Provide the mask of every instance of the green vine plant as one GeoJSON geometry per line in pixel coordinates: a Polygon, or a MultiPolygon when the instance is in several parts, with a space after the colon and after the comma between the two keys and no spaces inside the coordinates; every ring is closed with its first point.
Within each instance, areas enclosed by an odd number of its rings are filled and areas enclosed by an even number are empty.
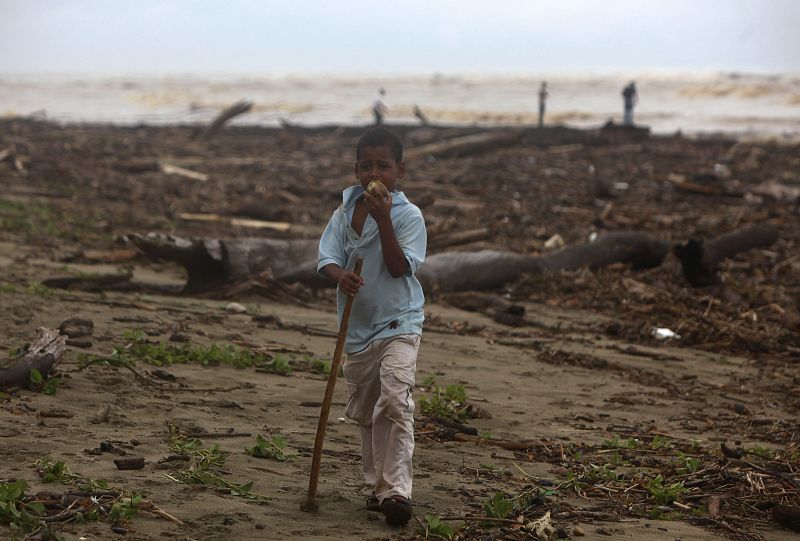
{"type": "Polygon", "coordinates": [[[436,416],[451,419],[457,421],[465,421],[468,417],[467,394],[462,384],[452,384],[443,389],[440,385],[434,384],[431,390],[431,394],[420,398],[419,403],[420,411],[423,416],[436,416]]]}
{"type": "Polygon", "coordinates": [[[264,501],[271,499],[267,496],[252,491],[253,481],[242,484],[231,483],[214,470],[224,465],[226,460],[225,455],[216,444],[211,448],[204,448],[201,441],[195,438],[190,438],[185,435],[174,425],[167,421],[167,426],[169,430],[168,447],[174,453],[191,457],[192,465],[187,469],[179,471],[175,475],[165,474],[171,480],[184,484],[208,486],[223,490],[232,495],[248,499],[264,501]]]}
{"type": "Polygon", "coordinates": [[[256,436],[256,445],[245,449],[245,453],[256,458],[260,458],[269,459],[281,462],[291,460],[295,455],[289,455],[285,454],[286,442],[282,436],[278,435],[273,435],[268,441],[259,434],[256,436]]]}
{"type": "Polygon", "coordinates": [[[658,473],[645,487],[658,505],[668,506],[677,500],[685,491],[684,483],[682,481],[665,485],[663,476],[658,473]]]}
{"type": "Polygon", "coordinates": [[[275,355],[254,352],[245,348],[241,348],[228,344],[212,344],[208,346],[200,346],[163,344],[149,341],[143,331],[138,329],[124,331],[123,337],[127,342],[124,346],[114,347],[110,356],[104,357],[85,355],[80,357],[84,364],[82,369],[94,364],[133,367],[139,361],[153,366],[166,367],[175,364],[199,364],[203,366],[230,366],[241,369],[254,367],[257,371],[287,375],[292,374],[293,370],[290,359],[282,354],[275,355]]]}
{"type": "Polygon", "coordinates": [[[57,482],[67,485],[77,485],[80,490],[88,492],[103,490],[108,490],[108,483],[104,480],[97,480],[83,476],[83,475],[73,472],[64,461],[52,461],[47,458],[40,458],[34,462],[34,466],[43,483],[52,483],[57,482]]]}
{"type": "Polygon", "coordinates": [[[47,506],[33,496],[25,496],[26,484],[22,481],[0,484],[0,522],[8,522],[12,530],[17,529],[25,532],[27,536],[45,539],[58,539],[58,535],[50,528],[56,523],[78,523],[107,520],[114,526],[123,526],[143,508],[165,517],[165,513],[148,500],[144,500],[142,495],[131,491],[110,490],[105,480],[96,480],[72,471],[64,461],[55,461],[48,458],[39,458],[32,464],[43,482],[76,486],[80,492],[74,493],[75,499],[68,512],[60,511],[54,516],[47,516],[47,506]]]}
{"type": "Polygon", "coordinates": [[[452,539],[455,534],[455,528],[434,515],[426,514],[425,518],[424,529],[419,532],[424,539],[441,538],[448,540],[452,539]]]}
{"type": "Polygon", "coordinates": [[[14,537],[18,532],[24,536],[35,533],[40,535],[44,534],[44,530],[48,530],[50,540],[55,538],[44,523],[45,508],[43,504],[33,500],[33,496],[26,495],[27,485],[24,480],[17,480],[13,482],[0,483],[0,524],[8,525],[14,537]]]}

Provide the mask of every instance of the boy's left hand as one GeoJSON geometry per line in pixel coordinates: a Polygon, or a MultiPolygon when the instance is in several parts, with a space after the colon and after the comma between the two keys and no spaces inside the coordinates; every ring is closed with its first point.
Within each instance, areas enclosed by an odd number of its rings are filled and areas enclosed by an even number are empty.
{"type": "Polygon", "coordinates": [[[390,220],[390,213],[392,205],[392,194],[387,191],[385,197],[381,195],[376,196],[369,192],[365,192],[364,196],[364,200],[367,205],[367,209],[371,216],[379,223],[386,220],[390,220]]]}

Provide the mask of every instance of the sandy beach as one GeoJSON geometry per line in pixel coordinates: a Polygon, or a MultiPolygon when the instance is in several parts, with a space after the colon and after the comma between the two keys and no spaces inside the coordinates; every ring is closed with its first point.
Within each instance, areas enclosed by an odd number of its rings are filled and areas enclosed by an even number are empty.
{"type": "MultiPolygon", "coordinates": [[[[545,274],[526,274],[485,294],[518,306],[525,314],[507,326],[490,310],[469,311],[457,296],[430,295],[414,398],[432,400],[438,389],[462,385],[472,435],[418,414],[413,521],[403,529],[388,528],[380,514],[365,511],[357,426],[344,418],[345,384],[339,380],[328,426],[315,515],[303,511],[318,415],[337,330],[334,290],[296,285],[282,289],[266,278],[182,295],[188,271],[176,262],[146,254],[125,239],[127,235],[161,232],[189,239],[316,238],[351,179],[356,128],[285,129],[233,126],[204,141],[193,127],[61,125],[18,118],[0,122],[0,348],[8,359],[42,327],[54,328],[71,316],[92,320],[92,334],[72,338],[54,374],[54,390],[13,388],[0,393],[0,482],[25,481],[34,500],[53,502],[88,480],[106,480],[109,506],[135,494],[150,503],[124,519],[79,520],[69,512],[47,523],[62,539],[441,539],[448,530],[431,531],[439,517],[454,528],[453,539],[537,539],[528,524],[549,512],[557,538],[656,540],[795,540],[776,510],[800,508],[800,258],[800,146],[725,137],[689,138],[554,128],[527,131],[513,144],[452,158],[413,153],[426,144],[474,133],[476,128],[397,128],[409,150],[408,176],[400,187],[426,214],[430,254],[489,249],[543,255],[612,231],[639,231],[675,244],[765,224],[777,230],[777,241],[721,260],[718,285],[691,287],[673,253],[653,268],[633,269],[622,263],[545,274]],[[218,445],[225,461],[207,470],[227,484],[185,482],[200,455],[175,450],[189,438],[206,450],[218,445]],[[257,437],[285,443],[286,461],[250,456],[257,437]],[[80,478],[45,483],[41,473],[47,464],[63,463],[80,478]],[[144,458],[144,468],[118,471],[113,459],[144,458]],[[98,285],[92,276],[127,275],[115,285],[98,285]],[[76,279],[63,288],[41,285],[56,276],[76,279]],[[661,340],[655,329],[667,329],[680,336],[661,340]],[[231,358],[257,360],[237,368],[231,358]],[[235,353],[213,356],[214,345],[235,353]]],[[[0,538],[25,537],[0,523],[0,538]]]]}

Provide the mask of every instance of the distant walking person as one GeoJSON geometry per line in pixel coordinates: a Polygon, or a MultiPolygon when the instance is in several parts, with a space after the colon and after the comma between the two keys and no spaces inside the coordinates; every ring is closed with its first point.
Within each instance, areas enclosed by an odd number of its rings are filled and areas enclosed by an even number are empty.
{"type": "Polygon", "coordinates": [[[386,106],[382,100],[385,96],[385,92],[384,88],[379,88],[379,96],[374,103],[372,109],[374,118],[374,122],[376,126],[381,126],[384,122],[384,117],[387,110],[386,106]]]}
{"type": "Polygon", "coordinates": [[[622,94],[624,101],[624,126],[634,126],[633,113],[634,107],[638,100],[638,96],[635,84],[632,80],[628,85],[623,88],[622,94]]]}
{"type": "Polygon", "coordinates": [[[539,112],[538,125],[540,128],[544,126],[545,106],[546,100],[549,94],[547,90],[547,85],[546,81],[542,81],[538,95],[539,101],[539,112]]]}

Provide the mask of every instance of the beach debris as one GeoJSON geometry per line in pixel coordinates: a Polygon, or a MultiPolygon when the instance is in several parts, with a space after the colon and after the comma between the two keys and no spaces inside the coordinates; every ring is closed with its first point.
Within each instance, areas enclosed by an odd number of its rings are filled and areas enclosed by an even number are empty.
{"type": "Polygon", "coordinates": [[[739,198],[744,196],[745,192],[738,188],[735,182],[728,182],[712,173],[701,173],[693,176],[692,180],[688,180],[686,174],[669,173],[665,179],[677,190],[693,194],[712,196],[719,196],[739,198]]]}
{"type": "Polygon", "coordinates": [[[410,148],[406,153],[406,159],[429,158],[451,158],[468,156],[497,149],[516,145],[521,141],[525,131],[517,129],[502,131],[491,131],[459,137],[410,148]]]}
{"type": "Polygon", "coordinates": [[[713,173],[719,178],[730,178],[732,174],[729,165],[719,163],[715,163],[713,167],[713,173]]]}
{"type": "Polygon", "coordinates": [[[248,311],[245,306],[237,302],[230,302],[225,306],[225,310],[230,312],[237,313],[245,313],[248,311]]]}
{"type": "Polygon", "coordinates": [[[165,163],[160,163],[160,170],[166,174],[179,176],[185,178],[202,182],[206,182],[210,178],[208,174],[198,172],[178,166],[165,163]]]}
{"type": "Polygon", "coordinates": [[[790,186],[774,181],[770,181],[763,184],[757,185],[750,191],[756,194],[769,197],[777,201],[784,201],[790,203],[795,203],[800,201],[800,187],[790,186]]]}
{"type": "Polygon", "coordinates": [[[223,432],[211,432],[204,430],[189,431],[185,434],[187,438],[202,439],[236,438],[247,437],[251,437],[252,434],[248,432],[237,432],[232,427],[223,432]]]}
{"type": "Polygon", "coordinates": [[[616,123],[612,120],[608,120],[601,128],[601,133],[607,137],[614,138],[626,141],[643,141],[650,137],[650,127],[641,125],[629,125],[616,123]]]}
{"type": "Polygon", "coordinates": [[[796,532],[800,532],[800,507],[778,504],[771,508],[771,516],[773,520],[786,528],[796,532]]]}
{"type": "Polygon", "coordinates": [[[100,406],[91,419],[91,423],[99,424],[104,423],[108,421],[111,409],[109,404],[105,404],[100,406]]]}
{"type": "Polygon", "coordinates": [[[617,181],[619,182],[613,182],[612,186],[614,190],[623,191],[625,191],[629,189],[630,185],[628,182],[617,181]]]}
{"type": "Polygon", "coordinates": [[[91,455],[100,455],[104,453],[113,453],[124,456],[128,453],[120,447],[118,447],[109,441],[101,441],[97,448],[89,449],[85,449],[84,453],[91,455]]]}
{"type": "Polygon", "coordinates": [[[235,117],[248,112],[252,109],[254,103],[247,100],[240,100],[219,113],[209,126],[197,134],[195,138],[206,140],[212,138],[216,133],[220,131],[227,122],[235,117]]]}
{"type": "Polygon", "coordinates": [[[428,118],[417,104],[414,104],[413,112],[415,117],[418,119],[423,126],[427,126],[431,124],[428,118]]]}
{"type": "MultiPolygon", "coordinates": [[[[669,250],[667,242],[641,232],[613,232],[601,235],[593,242],[571,246],[540,256],[529,256],[511,252],[488,250],[473,252],[446,252],[430,255],[418,273],[418,278],[428,292],[462,291],[491,289],[517,279],[522,273],[537,274],[584,268],[596,269],[616,263],[625,263],[637,268],[650,268],[660,265],[669,250]]],[[[152,233],[148,236],[132,235],[126,237],[148,255],[175,261],[186,267],[189,276],[183,292],[193,292],[219,288],[223,284],[245,279],[264,270],[271,271],[267,278],[282,282],[297,282],[310,287],[333,287],[316,272],[317,240],[253,238],[233,239],[189,239],[152,233]]]]}
{"type": "Polygon", "coordinates": [[[11,486],[0,482],[0,491],[4,506],[23,509],[22,513],[12,513],[13,516],[21,517],[23,521],[14,525],[27,532],[46,532],[48,538],[59,537],[53,529],[56,524],[75,523],[77,515],[83,520],[109,521],[112,531],[127,530],[128,522],[142,511],[154,514],[179,525],[184,524],[181,520],[163,510],[149,500],[145,500],[141,494],[126,490],[117,490],[109,487],[106,481],[93,479],[72,471],[65,462],[46,459],[39,459],[33,464],[43,483],[57,483],[74,487],[63,494],[41,491],[33,495],[26,495],[27,484],[23,481],[18,481],[11,486]],[[13,501],[7,498],[13,494],[13,501]]]}
{"type": "Polygon", "coordinates": [[[553,526],[551,520],[551,514],[548,510],[543,516],[535,520],[525,524],[525,529],[529,531],[538,541],[553,541],[556,537],[556,530],[553,526]]]}
{"type": "Polygon", "coordinates": [[[59,325],[60,333],[69,337],[70,338],[74,338],[93,335],[94,323],[90,318],[79,316],[70,316],[62,321],[59,325]]]}
{"type": "Polygon", "coordinates": [[[444,294],[440,297],[441,301],[464,310],[483,313],[491,317],[495,321],[506,325],[517,326],[523,325],[525,321],[525,307],[520,304],[511,302],[500,296],[486,293],[474,292],[454,292],[444,294]]]}
{"type": "Polygon", "coordinates": [[[60,334],[58,330],[40,327],[36,331],[34,338],[30,345],[20,350],[15,356],[0,364],[0,389],[6,389],[14,387],[29,387],[31,383],[31,375],[35,369],[39,379],[46,379],[52,370],[61,362],[66,346],[66,336],[60,334]]]}
{"type": "Polygon", "coordinates": [[[73,339],[71,338],[67,338],[66,345],[77,348],[84,349],[91,349],[94,343],[89,340],[84,338],[77,338],[73,339]]]}
{"type": "Polygon", "coordinates": [[[779,233],[777,227],[769,223],[763,223],[729,232],[707,240],[690,239],[684,243],[675,245],[672,250],[681,262],[684,276],[693,287],[699,287],[718,284],[719,280],[717,272],[719,263],[724,259],[754,248],[767,248],[779,239],[779,233]]]}
{"type": "Polygon", "coordinates": [[[428,245],[429,249],[440,249],[453,246],[466,244],[479,241],[487,240],[491,238],[491,229],[484,226],[482,227],[474,228],[429,236],[428,245]]]}
{"type": "Polygon", "coordinates": [[[203,222],[218,223],[249,229],[266,229],[284,233],[290,233],[302,236],[316,236],[322,232],[319,228],[286,222],[270,221],[237,217],[225,217],[217,214],[209,213],[196,213],[182,212],[176,216],[181,220],[191,222],[203,222]]]}
{"type": "Polygon", "coordinates": [[[133,274],[130,270],[122,273],[98,274],[85,274],[77,276],[67,276],[47,278],[41,282],[45,287],[64,289],[90,291],[115,290],[120,291],[128,291],[137,289],[137,286],[131,282],[133,274]]]}
{"type": "Polygon", "coordinates": [[[545,251],[552,251],[563,248],[566,245],[562,236],[558,234],[555,234],[546,240],[543,246],[545,251]]]}
{"type": "Polygon", "coordinates": [[[430,255],[417,275],[426,292],[447,292],[492,289],[517,279],[523,274],[539,275],[566,270],[575,270],[585,267],[596,269],[616,263],[625,263],[637,268],[649,268],[659,266],[668,252],[668,243],[648,234],[640,232],[616,232],[603,234],[593,242],[569,246],[546,255],[532,256],[497,250],[484,250],[473,252],[453,251],[430,255]]]}
{"type": "Polygon", "coordinates": [[[426,417],[428,421],[440,426],[465,434],[474,436],[478,436],[478,431],[476,427],[461,423],[445,417],[434,415],[430,415],[426,417]]]}
{"type": "Polygon", "coordinates": [[[7,161],[20,173],[27,173],[27,165],[29,158],[18,153],[15,145],[13,145],[4,149],[0,150],[0,163],[7,161]]]}
{"type": "Polygon", "coordinates": [[[144,468],[145,464],[145,457],[130,457],[128,458],[122,458],[114,459],[113,461],[118,470],[136,470],[144,468]]]}
{"type": "Polygon", "coordinates": [[[288,282],[297,281],[311,285],[323,286],[328,284],[315,270],[318,251],[318,239],[281,239],[259,238],[225,239],[214,238],[194,239],[158,233],[151,233],[145,236],[136,234],[127,235],[126,239],[132,243],[147,256],[176,262],[184,266],[187,271],[187,281],[183,289],[184,293],[214,290],[225,284],[243,280],[269,269],[274,278],[288,282]]]}
{"type": "Polygon", "coordinates": [[[216,488],[224,493],[252,500],[270,500],[270,497],[252,491],[253,481],[242,483],[234,483],[222,477],[221,469],[225,464],[228,455],[221,451],[218,445],[208,448],[202,447],[202,442],[198,439],[182,432],[174,425],[168,421],[165,422],[170,432],[167,441],[169,450],[175,455],[187,456],[191,459],[187,468],[179,471],[174,474],[165,474],[166,477],[176,482],[191,485],[202,485],[216,488]]]}
{"type": "Polygon", "coordinates": [[[725,442],[720,443],[720,449],[723,455],[728,458],[740,459],[745,455],[742,449],[738,447],[731,447],[727,446],[725,442]]]}
{"type": "Polygon", "coordinates": [[[652,335],[656,338],[660,340],[677,340],[681,338],[681,336],[668,328],[662,327],[657,327],[652,330],[652,335]]]}

